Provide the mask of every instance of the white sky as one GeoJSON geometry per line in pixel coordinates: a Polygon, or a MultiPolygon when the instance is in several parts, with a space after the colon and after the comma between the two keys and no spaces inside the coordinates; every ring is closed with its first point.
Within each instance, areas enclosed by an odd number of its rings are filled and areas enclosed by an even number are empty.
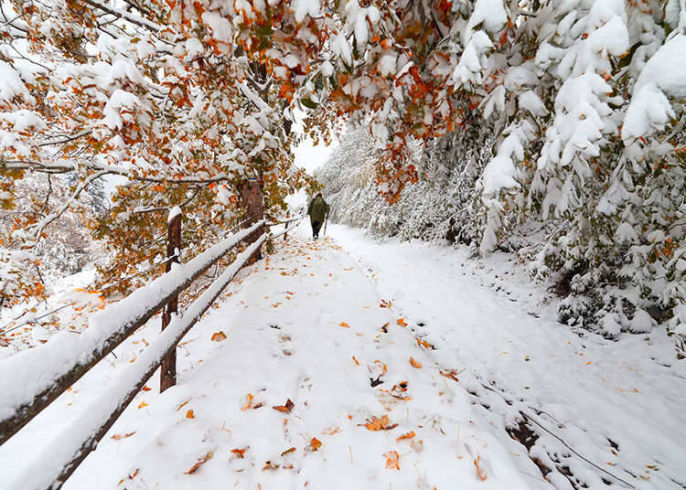
{"type": "Polygon", "coordinates": [[[326,146],[322,143],[316,146],[313,144],[312,140],[308,137],[297,147],[295,147],[293,151],[296,165],[305,169],[308,173],[312,174],[316,169],[323,165],[338,145],[335,141],[331,146],[326,146]]]}

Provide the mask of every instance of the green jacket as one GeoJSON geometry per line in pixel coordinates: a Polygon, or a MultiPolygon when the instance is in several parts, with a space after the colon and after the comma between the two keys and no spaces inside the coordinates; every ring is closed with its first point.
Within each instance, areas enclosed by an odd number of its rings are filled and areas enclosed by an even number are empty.
{"type": "Polygon", "coordinates": [[[316,221],[320,223],[324,222],[326,216],[328,216],[330,210],[330,206],[326,203],[322,197],[316,196],[310,203],[308,209],[308,213],[312,222],[316,221]]]}

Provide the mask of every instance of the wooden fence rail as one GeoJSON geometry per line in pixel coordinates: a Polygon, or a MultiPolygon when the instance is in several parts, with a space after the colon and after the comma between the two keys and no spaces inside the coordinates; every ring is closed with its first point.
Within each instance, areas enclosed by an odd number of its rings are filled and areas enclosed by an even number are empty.
{"type": "Polygon", "coordinates": [[[185,264],[180,264],[171,271],[139,289],[120,302],[114,304],[93,318],[89,328],[76,338],[68,333],[57,334],[49,343],[16,354],[0,361],[0,392],[2,396],[0,403],[0,444],[5,442],[80,378],[138,328],[144,324],[174,297],[183,291],[198,277],[223,257],[240,242],[265,225],[264,220],[231,236],[185,264]]]}
{"type": "MultiPolygon", "coordinates": [[[[28,489],[59,488],[98,443],[157,369],[161,367],[161,391],[175,384],[175,350],[178,343],[213,303],[240,269],[252,258],[256,257],[264,243],[288,232],[288,225],[300,217],[276,223],[267,223],[261,220],[227,238],[185,264],[168,264],[164,275],[136,291],[123,300],[110,306],[94,318],[90,328],[77,338],[67,335],[57,336],[48,343],[0,361],[0,391],[3,395],[0,405],[0,443],[4,443],[136,330],[163,308],[163,331],[138,358],[112,383],[108,385],[82,416],[63,431],[62,435],[44,447],[37,459],[45,467],[40,471],[31,471],[20,476],[20,480],[9,485],[28,489]],[[241,242],[249,242],[247,246],[224,271],[179,317],[176,313],[178,294],[241,242]],[[266,227],[285,223],[285,229],[274,236],[263,232],[266,227]],[[11,380],[22,379],[21,385],[11,380]]],[[[168,258],[178,258],[180,247],[180,213],[169,219],[168,258]]]]}

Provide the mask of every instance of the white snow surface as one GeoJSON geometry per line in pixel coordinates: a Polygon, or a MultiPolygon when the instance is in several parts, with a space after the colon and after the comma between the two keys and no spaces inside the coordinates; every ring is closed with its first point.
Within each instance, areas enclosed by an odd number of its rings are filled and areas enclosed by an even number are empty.
{"type": "MultiPolygon", "coordinates": [[[[659,327],[640,335],[621,334],[617,343],[559,324],[554,319],[555,309],[506,255],[494,254],[484,259],[469,259],[468,251],[425,244],[373,241],[357,230],[329,224],[330,237],[312,243],[308,227],[301,225],[289,241],[276,241],[276,253],[242,270],[215,308],[185,336],[178,349],[178,385],[157,395],[157,374],[137,397],[63,488],[70,489],[216,488],[417,489],[533,489],[573,487],[563,474],[555,470],[544,479],[529,455],[551,468],[565,466],[591,488],[606,488],[602,481],[618,478],[640,489],[677,489],[686,482],[686,412],[686,366],[674,359],[672,342],[659,327]],[[538,436],[530,451],[507,435],[505,428],[521,421],[523,413],[535,422],[538,436]],[[370,431],[364,425],[370,418],[388,416],[389,430],[370,431]],[[293,402],[290,414],[272,409],[293,402]],[[312,437],[322,444],[313,451],[312,437]],[[444,375],[453,368],[456,380],[444,375]],[[397,439],[413,430],[413,438],[397,439]],[[188,470],[205,458],[195,472],[188,470]],[[369,380],[383,381],[373,388],[369,380]]],[[[141,329],[104,361],[0,449],[4,488],[29,488],[19,474],[44,472],[50,458],[35,448],[57,448],[56,437],[66,438],[109,388],[144,360],[145,346],[159,337],[157,320],[141,329]]]]}

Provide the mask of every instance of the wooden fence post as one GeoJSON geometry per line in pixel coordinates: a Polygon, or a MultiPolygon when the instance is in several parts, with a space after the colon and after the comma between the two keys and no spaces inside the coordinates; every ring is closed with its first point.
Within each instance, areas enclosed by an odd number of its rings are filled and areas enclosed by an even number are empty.
{"type": "MultiPolygon", "coordinates": [[[[249,226],[264,218],[263,179],[251,178],[245,181],[239,189],[239,193],[242,204],[245,206],[248,218],[246,226],[249,226]]],[[[264,232],[264,227],[259,227],[246,241],[247,244],[252,243],[258,239],[264,232]]],[[[252,259],[257,260],[261,258],[261,251],[258,249],[252,259]]]]}
{"type": "Polygon", "coordinates": [[[290,211],[287,211],[286,218],[287,220],[285,224],[285,230],[286,230],[284,234],[284,241],[286,241],[288,236],[288,232],[287,232],[289,225],[290,224],[288,220],[290,219],[290,211]]]}
{"type": "MultiPolygon", "coordinates": [[[[167,245],[167,262],[164,271],[169,272],[172,267],[172,262],[180,263],[179,257],[181,246],[181,222],[182,214],[179,208],[175,207],[170,212],[168,222],[167,245]]],[[[176,384],[176,351],[174,348],[167,356],[163,358],[160,368],[160,393],[176,384]]],[[[162,314],[162,331],[169,325],[173,313],[177,313],[178,307],[178,295],[170,299],[170,301],[164,306],[162,314]]]]}

